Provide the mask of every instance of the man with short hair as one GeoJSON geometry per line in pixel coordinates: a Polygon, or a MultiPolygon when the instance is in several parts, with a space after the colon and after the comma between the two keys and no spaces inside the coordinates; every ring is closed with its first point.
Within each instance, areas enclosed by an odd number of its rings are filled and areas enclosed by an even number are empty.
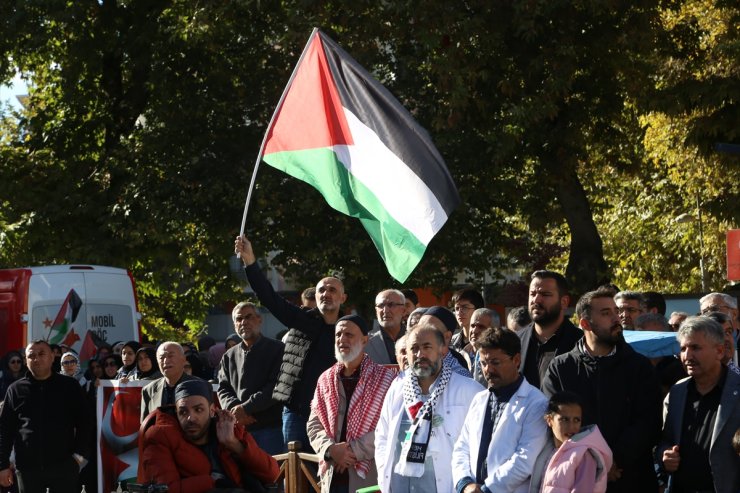
{"type": "Polygon", "coordinates": [[[735,342],[733,336],[732,325],[729,316],[721,312],[709,312],[703,315],[709,318],[720,324],[723,330],[725,351],[721,362],[734,372],[740,374],[740,369],[737,364],[737,354],[735,350],[735,342]]]}
{"type": "Polygon", "coordinates": [[[494,328],[486,330],[479,343],[480,363],[489,388],[476,395],[467,413],[463,427],[452,454],[453,479],[457,493],[473,493],[487,491],[527,492],[532,472],[538,455],[548,439],[547,426],[543,418],[546,411],[548,400],[538,389],[529,384],[519,372],[521,353],[521,342],[515,333],[507,329],[494,328]]]}
{"type": "Polygon", "coordinates": [[[175,402],[174,395],[176,386],[183,381],[202,379],[185,373],[185,366],[187,362],[183,348],[178,342],[168,341],[161,344],[157,349],[156,354],[158,365],[163,376],[151,382],[142,389],[141,398],[141,408],[140,421],[144,421],[147,416],[159,407],[174,406],[175,402]]]}
{"type": "Polygon", "coordinates": [[[647,312],[647,306],[642,293],[634,291],[620,291],[613,297],[618,309],[621,325],[624,330],[635,330],[635,321],[637,317],[647,312]]]}
{"type": "Polygon", "coordinates": [[[681,324],[685,319],[689,317],[689,313],[679,311],[672,312],[668,321],[668,324],[672,332],[677,332],[681,324]]]}
{"type": "Polygon", "coordinates": [[[448,309],[439,306],[435,306],[427,309],[420,319],[419,324],[428,324],[439,330],[443,337],[445,342],[445,346],[443,352],[445,360],[451,367],[452,371],[461,375],[472,378],[472,375],[467,368],[468,363],[464,357],[454,349],[449,346],[454,331],[457,327],[457,322],[454,315],[448,309]]]}
{"type": "Polygon", "coordinates": [[[613,453],[614,462],[608,474],[607,492],[639,492],[657,491],[657,480],[654,469],[652,450],[659,438],[660,420],[660,387],[655,371],[647,358],[635,352],[623,339],[618,310],[611,290],[600,289],[583,295],[577,304],[576,311],[584,336],[569,353],[558,356],[551,362],[542,384],[542,391],[549,397],[563,390],[577,393],[583,401],[583,425],[597,424],[613,453]]]}
{"type": "Polygon", "coordinates": [[[656,314],[665,317],[666,309],[666,302],[664,297],[661,293],[653,291],[644,291],[642,295],[646,305],[646,313],[656,314]]]}
{"type": "Polygon", "coordinates": [[[307,426],[307,432],[312,446],[321,459],[319,472],[322,493],[339,492],[354,492],[358,489],[378,484],[374,456],[375,431],[385,395],[396,375],[395,371],[373,362],[364,351],[368,340],[368,327],[364,319],[356,315],[347,315],[338,320],[335,329],[335,355],[337,363],[320,376],[311,406],[311,413],[307,426]]]}
{"type": "Polygon", "coordinates": [[[665,402],[665,416],[662,439],[658,451],[665,470],[670,474],[669,487],[671,492],[696,492],[737,493],[740,489],[740,459],[732,447],[733,436],[740,425],[740,376],[728,370],[721,362],[724,352],[724,335],[720,325],[707,317],[689,317],[681,326],[677,334],[680,345],[680,357],[690,377],[679,382],[673,386],[665,402]]]}
{"type": "Polygon", "coordinates": [[[471,358],[470,363],[471,373],[476,381],[485,387],[488,386],[485,376],[480,363],[479,344],[483,334],[490,328],[498,328],[500,325],[500,317],[496,311],[486,308],[479,308],[472,313],[470,325],[470,342],[463,355],[467,355],[471,358]]]}
{"type": "Polygon", "coordinates": [[[396,364],[395,349],[395,341],[406,332],[402,323],[405,312],[405,297],[401,291],[394,289],[384,289],[377,294],[375,300],[375,310],[378,323],[380,327],[369,339],[365,351],[374,362],[380,364],[396,364]]]}
{"type": "Polygon", "coordinates": [[[304,289],[301,295],[301,307],[305,309],[311,309],[316,308],[316,290],[314,286],[304,289]]]}
{"type": "Polygon", "coordinates": [[[272,455],[284,452],[284,444],[282,433],[281,404],[276,401],[272,397],[283,354],[284,343],[261,335],[262,318],[256,305],[250,302],[239,302],[232,311],[232,318],[236,334],[240,337],[240,343],[226,351],[222,357],[218,375],[219,384],[218,397],[222,408],[230,411],[240,425],[246,426],[259,446],[272,455]]]}
{"type": "Polygon", "coordinates": [[[310,405],[319,376],[335,363],[334,354],[334,326],[340,315],[341,305],[347,300],[342,281],[335,277],[326,277],[317,282],[315,299],[317,304],[315,309],[305,310],[296,306],[276,293],[259,268],[251,243],[244,235],[235,239],[235,253],[242,259],[249,284],[262,304],[284,325],[290,328],[284,339],[285,345],[278,381],[273,392],[273,398],[284,405],[282,419],[285,446],[292,441],[299,441],[306,451],[311,452],[305,426],[310,413],[310,405]]]}
{"type": "Polygon", "coordinates": [[[532,272],[529,290],[528,307],[532,323],[527,327],[517,332],[522,344],[520,371],[531,385],[540,388],[542,379],[550,362],[558,355],[568,353],[582,337],[584,333],[574,326],[565,315],[570,302],[568,291],[568,284],[564,276],[556,272],[545,270],[532,272]]]}
{"type": "MultiPolygon", "coordinates": [[[[732,328],[732,336],[736,350],[738,346],[738,339],[740,335],[740,319],[738,315],[738,307],[737,298],[725,293],[712,292],[708,294],[700,299],[700,311],[702,315],[712,312],[720,312],[725,314],[729,317],[732,328]]],[[[732,359],[737,365],[738,362],[738,356],[737,352],[733,352],[732,359]]]]}
{"type": "Polygon", "coordinates": [[[199,379],[181,382],[175,389],[175,415],[161,407],[148,417],[143,426],[145,431],[140,439],[137,482],[166,484],[170,493],[205,493],[217,488],[237,492],[253,489],[255,480],[261,483],[274,483],[278,478],[279,468],[275,459],[257,445],[251,435],[238,424],[234,415],[226,410],[217,410],[212,402],[213,391],[210,383],[199,379]]]}
{"type": "Polygon", "coordinates": [[[91,441],[94,421],[88,410],[86,397],[77,380],[51,371],[54,358],[51,348],[47,341],[37,340],[26,347],[27,374],[14,382],[8,387],[0,414],[0,487],[9,489],[13,481],[13,470],[10,465],[11,450],[15,451],[15,467],[20,493],[40,493],[48,490],[65,493],[78,493],[80,488],[78,481],[80,469],[93,457],[89,448],[91,441]]]}
{"type": "Polygon", "coordinates": [[[511,309],[508,313],[506,319],[506,327],[515,332],[519,332],[528,326],[532,321],[526,306],[520,306],[511,309]]]}
{"type": "Polygon", "coordinates": [[[409,316],[418,305],[419,303],[418,295],[416,293],[413,289],[402,289],[401,291],[404,296],[405,300],[405,308],[403,317],[402,322],[405,328],[409,316]]]}
{"type": "Polygon", "coordinates": [[[407,353],[410,368],[401,379],[396,379],[386,395],[375,435],[375,456],[380,490],[386,493],[405,493],[411,491],[445,493],[454,492],[450,456],[465,419],[465,413],[475,395],[484,388],[473,380],[454,373],[448,363],[444,362],[445,339],[438,329],[421,321],[407,336],[407,353]]]}
{"type": "Polygon", "coordinates": [[[406,334],[405,334],[396,340],[395,347],[395,352],[396,360],[398,364],[399,372],[402,372],[406,370],[408,366],[408,363],[406,349],[406,334]]]}
{"type": "Polygon", "coordinates": [[[456,292],[452,298],[453,311],[459,326],[459,330],[452,336],[451,343],[451,347],[457,351],[462,352],[469,342],[470,323],[472,314],[475,310],[485,306],[483,297],[477,290],[470,288],[464,288],[456,292]]]}

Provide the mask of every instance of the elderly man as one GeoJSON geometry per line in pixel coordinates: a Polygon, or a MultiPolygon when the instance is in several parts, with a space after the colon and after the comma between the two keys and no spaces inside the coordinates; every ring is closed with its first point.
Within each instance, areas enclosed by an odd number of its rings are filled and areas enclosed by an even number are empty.
{"type": "Polygon", "coordinates": [[[394,289],[387,289],[378,293],[375,299],[375,312],[380,329],[370,336],[365,350],[367,354],[376,364],[396,364],[395,349],[395,341],[406,332],[402,322],[405,312],[405,297],[401,291],[394,289]]]}
{"type": "MultiPolygon", "coordinates": [[[[737,298],[727,294],[723,293],[712,292],[700,299],[700,311],[702,315],[712,312],[720,312],[725,314],[729,317],[732,328],[732,336],[736,350],[738,343],[738,336],[740,333],[740,320],[738,316],[738,307],[737,298]]],[[[732,360],[737,366],[738,362],[738,353],[734,351],[732,356],[732,360]]]]}
{"type": "Polygon", "coordinates": [[[542,385],[542,391],[549,397],[561,391],[568,391],[578,394],[583,401],[583,425],[597,424],[613,453],[614,462],[608,474],[607,492],[642,492],[657,491],[658,486],[654,468],[652,450],[659,440],[660,418],[660,387],[655,371],[647,358],[635,352],[623,339],[619,313],[611,289],[601,289],[583,294],[575,310],[585,335],[570,352],[556,357],[549,366],[542,385]]]}
{"type": "Polygon", "coordinates": [[[264,450],[273,455],[283,452],[284,446],[281,415],[282,407],[272,396],[283,354],[283,343],[274,339],[263,337],[261,333],[262,318],[256,306],[249,302],[241,302],[234,307],[232,314],[235,330],[241,341],[238,345],[231,348],[223,355],[218,375],[219,384],[218,395],[221,407],[232,412],[239,424],[247,426],[258,445],[264,450]]]}
{"type": "Polygon", "coordinates": [[[160,408],[144,422],[144,433],[139,446],[140,458],[137,478],[140,483],[152,482],[166,484],[170,493],[205,493],[215,488],[232,488],[224,491],[237,492],[253,491],[254,481],[273,483],[279,475],[279,468],[275,460],[258,446],[250,434],[238,425],[233,414],[225,410],[217,410],[212,402],[213,393],[211,384],[199,379],[181,382],[175,389],[175,416],[160,408]]]}
{"type": "Polygon", "coordinates": [[[163,376],[153,381],[142,389],[140,422],[144,420],[147,416],[158,408],[164,406],[173,406],[175,402],[174,396],[176,386],[183,381],[194,380],[200,380],[199,378],[185,373],[185,365],[187,361],[183,347],[175,342],[169,341],[163,343],[157,348],[156,355],[160,370],[163,376]]]}
{"type": "Polygon", "coordinates": [[[465,420],[465,413],[475,395],[484,388],[476,382],[453,372],[449,364],[444,361],[445,339],[441,332],[431,325],[421,322],[407,336],[407,355],[409,359],[409,369],[401,379],[396,379],[389,390],[384,401],[375,437],[375,455],[380,489],[385,493],[403,493],[411,491],[445,493],[454,492],[450,457],[455,443],[465,420]]]}
{"type": "Polygon", "coordinates": [[[677,334],[680,345],[680,358],[690,376],[674,385],[666,399],[663,435],[658,452],[666,471],[671,474],[669,489],[672,493],[689,491],[693,492],[708,491],[720,493],[737,493],[740,489],[740,459],[732,447],[733,436],[740,425],[740,376],[728,370],[722,363],[724,351],[724,335],[721,325],[706,317],[690,317],[681,326],[677,334]]]}
{"type": "Polygon", "coordinates": [[[538,455],[548,438],[547,426],[543,418],[549,401],[539,390],[528,383],[519,372],[521,353],[521,343],[517,334],[507,329],[486,329],[479,343],[480,363],[489,388],[476,395],[465,418],[465,422],[452,454],[453,478],[457,493],[492,492],[502,491],[526,493],[529,488],[530,478],[538,455]]]}
{"type": "Polygon", "coordinates": [[[284,339],[285,347],[280,370],[273,394],[276,400],[284,405],[282,417],[283,435],[285,446],[292,441],[299,441],[307,451],[310,447],[306,431],[307,420],[310,414],[310,405],[319,376],[335,363],[333,350],[334,328],[336,321],[340,316],[340,309],[346,298],[342,281],[335,277],[325,277],[318,282],[315,295],[316,309],[305,310],[296,306],[276,293],[259,268],[251,243],[244,236],[235,238],[235,252],[243,261],[248,281],[261,303],[284,325],[290,328],[284,339]]]}
{"type": "Polygon", "coordinates": [[[549,364],[557,355],[564,354],[571,350],[583,335],[582,331],[575,327],[565,315],[570,302],[568,291],[568,283],[562,274],[547,270],[539,270],[532,273],[529,289],[528,306],[532,324],[517,332],[522,344],[520,371],[530,384],[539,388],[549,364]]]}
{"type": "Polygon", "coordinates": [[[307,426],[307,432],[313,448],[321,458],[320,466],[321,492],[354,493],[357,489],[377,484],[377,473],[374,457],[375,431],[385,395],[395,377],[396,372],[373,362],[364,351],[368,340],[368,328],[366,322],[358,315],[350,315],[338,319],[335,329],[335,355],[337,363],[320,376],[311,407],[311,412],[307,426]]]}
{"type": "Polygon", "coordinates": [[[12,487],[13,471],[10,466],[10,453],[14,450],[19,493],[34,493],[48,491],[67,493],[78,493],[80,488],[78,482],[79,472],[92,456],[90,449],[93,419],[89,412],[85,394],[76,380],[51,371],[54,358],[50,345],[46,341],[38,340],[29,344],[26,349],[28,373],[11,384],[6,391],[4,404],[0,413],[0,485],[3,489],[12,487]]]}
{"type": "Polygon", "coordinates": [[[709,312],[704,315],[709,318],[720,324],[723,330],[724,336],[724,344],[725,348],[722,363],[735,373],[740,374],[740,369],[735,361],[737,354],[735,350],[735,342],[733,336],[732,325],[729,316],[721,312],[709,312]]]}

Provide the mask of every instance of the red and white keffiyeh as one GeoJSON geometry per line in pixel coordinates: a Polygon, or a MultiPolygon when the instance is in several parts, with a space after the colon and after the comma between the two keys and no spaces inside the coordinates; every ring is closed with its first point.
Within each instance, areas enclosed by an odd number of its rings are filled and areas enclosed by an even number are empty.
{"type": "MultiPolygon", "coordinates": [[[[359,380],[350,400],[347,411],[347,422],[346,439],[349,443],[375,429],[377,425],[385,396],[397,373],[391,369],[374,363],[366,354],[361,362],[359,380]]],[[[338,388],[341,384],[341,374],[345,367],[341,363],[337,363],[323,373],[319,378],[311,407],[315,411],[322,426],[330,437],[338,441],[340,424],[338,420],[338,388]]],[[[364,479],[370,467],[370,460],[357,461],[354,468],[358,475],[364,479]]],[[[320,464],[320,474],[324,474],[328,467],[322,457],[320,464]]]]}

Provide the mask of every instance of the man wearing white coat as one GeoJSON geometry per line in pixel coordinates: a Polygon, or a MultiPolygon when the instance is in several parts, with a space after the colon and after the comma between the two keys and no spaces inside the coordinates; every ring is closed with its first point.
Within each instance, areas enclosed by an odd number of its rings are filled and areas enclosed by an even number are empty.
{"type": "Polygon", "coordinates": [[[539,390],[531,385],[519,373],[521,354],[521,343],[517,334],[507,329],[490,328],[486,331],[479,342],[479,351],[481,368],[490,388],[476,395],[467,414],[463,428],[455,445],[452,457],[453,478],[456,493],[527,492],[536,458],[548,439],[547,426],[543,417],[546,411],[548,400],[539,390]]]}
{"type": "Polygon", "coordinates": [[[454,373],[449,365],[444,363],[445,341],[441,333],[431,325],[420,323],[407,336],[407,355],[409,368],[404,377],[394,381],[386,395],[375,435],[375,458],[380,489],[384,493],[406,493],[413,491],[428,493],[452,493],[454,489],[450,459],[453,447],[466,418],[466,414],[473,397],[484,388],[473,380],[454,373]]]}

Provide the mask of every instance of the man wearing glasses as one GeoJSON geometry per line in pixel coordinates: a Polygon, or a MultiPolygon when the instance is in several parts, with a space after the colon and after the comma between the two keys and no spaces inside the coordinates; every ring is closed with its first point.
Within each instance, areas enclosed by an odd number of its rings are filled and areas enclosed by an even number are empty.
{"type": "MultiPolygon", "coordinates": [[[[740,321],[738,317],[738,308],[737,299],[730,295],[723,293],[713,292],[708,294],[700,299],[700,311],[702,315],[706,315],[712,312],[718,312],[723,313],[729,317],[729,321],[732,327],[732,338],[736,349],[738,345],[738,337],[740,329],[740,321]]],[[[736,350],[733,350],[731,359],[736,366],[738,363],[738,355],[736,350]]]]}
{"type": "Polygon", "coordinates": [[[469,288],[458,290],[453,296],[452,301],[454,313],[460,329],[454,334],[451,340],[451,346],[459,352],[463,351],[470,341],[469,340],[471,318],[474,310],[484,307],[484,300],[481,294],[476,290],[469,288]]]}
{"type": "Polygon", "coordinates": [[[397,364],[395,353],[395,343],[405,332],[402,322],[405,311],[405,297],[401,291],[394,289],[386,289],[377,294],[375,301],[375,312],[380,329],[370,336],[365,351],[373,362],[377,364],[397,364]]]}
{"type": "Polygon", "coordinates": [[[641,293],[634,291],[621,291],[615,295],[614,299],[617,306],[621,324],[624,330],[636,330],[635,325],[636,319],[647,312],[647,305],[644,297],[641,293]]]}

